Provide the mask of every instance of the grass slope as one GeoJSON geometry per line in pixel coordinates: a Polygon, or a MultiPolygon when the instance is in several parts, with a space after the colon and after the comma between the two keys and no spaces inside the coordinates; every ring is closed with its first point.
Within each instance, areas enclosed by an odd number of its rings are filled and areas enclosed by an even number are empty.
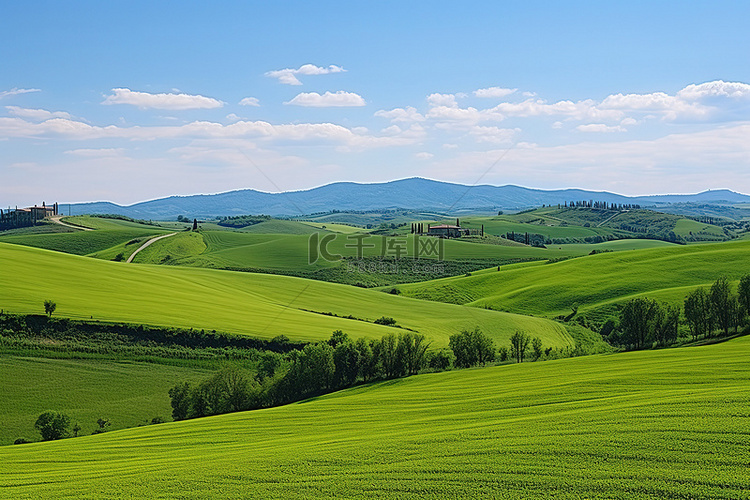
{"type": "Polygon", "coordinates": [[[4,265],[0,277],[0,308],[10,312],[41,313],[44,299],[57,301],[55,316],[223,331],[270,339],[282,333],[295,340],[317,340],[329,338],[333,330],[342,329],[353,337],[378,338],[387,333],[399,334],[402,330],[366,322],[317,314],[331,312],[340,316],[351,316],[372,321],[382,316],[394,317],[401,326],[417,330],[433,341],[435,347],[447,346],[449,335],[477,326],[504,345],[516,329],[521,329],[541,338],[545,346],[565,346],[571,344],[571,338],[559,324],[543,319],[416,300],[348,286],[290,277],[182,267],[129,264],[103,261],[19,246],[0,243],[0,261],[4,265]]]}
{"type": "Polygon", "coordinates": [[[743,499],[750,488],[750,444],[747,381],[750,376],[750,337],[718,345],[620,354],[425,375],[358,387],[289,406],[133,429],[55,442],[0,448],[0,494],[10,498],[237,498],[450,498],[743,499]]]}
{"type": "Polygon", "coordinates": [[[122,220],[83,216],[62,218],[63,222],[96,230],[95,231],[69,230],[74,232],[39,234],[31,233],[6,235],[0,232],[0,242],[12,243],[79,255],[103,253],[102,257],[110,259],[120,252],[127,250],[124,245],[130,240],[163,234],[166,230],[160,227],[122,220]],[[113,247],[118,247],[116,251],[106,251],[113,247]]]}
{"type": "MultiPolygon", "coordinates": [[[[249,234],[242,232],[218,231],[203,231],[202,235],[206,244],[205,250],[196,246],[192,254],[180,254],[179,258],[169,261],[174,264],[220,268],[254,268],[258,269],[307,271],[338,266],[339,262],[320,259],[311,266],[309,262],[310,236],[297,234],[249,234]]],[[[473,243],[456,240],[437,240],[423,236],[421,240],[443,244],[443,259],[451,261],[472,260],[485,260],[503,262],[522,260],[545,259],[582,255],[591,251],[584,248],[560,246],[549,249],[535,248],[522,245],[509,246],[473,243]]],[[[401,257],[414,257],[415,237],[411,235],[392,237],[363,235],[362,257],[395,257],[396,247],[402,247],[401,257]]],[[[326,242],[326,249],[332,255],[356,258],[358,240],[355,234],[331,234],[331,240],[326,242]]],[[[161,262],[165,256],[174,254],[170,247],[176,241],[173,237],[157,242],[136,257],[136,262],[161,262]],[[144,260],[147,254],[151,256],[148,261],[144,260]]],[[[421,252],[421,258],[435,259],[437,255],[421,252]]],[[[321,233],[319,239],[326,235],[321,233]]]]}
{"type": "Polygon", "coordinates": [[[78,422],[82,429],[80,435],[90,434],[97,426],[97,418],[110,418],[112,430],[138,426],[158,416],[171,421],[171,408],[167,392],[176,383],[186,380],[197,381],[205,378],[208,371],[203,370],[147,363],[90,360],[29,358],[5,355],[0,357],[0,378],[3,382],[0,394],[0,408],[4,408],[0,429],[0,445],[10,444],[20,436],[28,440],[39,440],[39,434],[33,424],[43,411],[53,409],[69,415],[73,423],[78,422]]]}
{"type": "Polygon", "coordinates": [[[533,264],[504,268],[497,272],[478,273],[470,277],[449,278],[398,287],[404,295],[418,298],[506,310],[527,314],[554,316],[569,313],[572,306],[577,303],[583,308],[593,308],[601,304],[633,295],[673,288],[709,284],[723,274],[735,280],[750,272],[750,242],[729,242],[718,244],[679,246],[599,254],[550,264],[533,264]]]}

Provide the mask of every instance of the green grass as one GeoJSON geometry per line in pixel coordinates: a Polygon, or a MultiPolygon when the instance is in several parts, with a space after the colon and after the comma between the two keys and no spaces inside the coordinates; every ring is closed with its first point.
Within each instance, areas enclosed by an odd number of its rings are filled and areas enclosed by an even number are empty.
{"type": "Polygon", "coordinates": [[[140,224],[128,221],[85,216],[63,217],[65,222],[97,230],[94,231],[78,231],[62,233],[36,234],[32,233],[25,234],[7,235],[0,233],[0,242],[12,243],[79,255],[96,254],[102,252],[110,260],[116,253],[106,251],[113,247],[122,247],[124,243],[136,238],[163,234],[165,229],[155,226],[140,224]]]}
{"type": "Polygon", "coordinates": [[[44,299],[51,299],[57,302],[56,316],[61,317],[223,331],[267,339],[283,334],[292,339],[301,341],[327,339],[334,330],[341,329],[353,337],[379,338],[388,333],[399,333],[404,330],[369,323],[382,316],[394,317],[400,325],[419,331],[434,342],[433,347],[447,346],[449,335],[478,326],[500,344],[504,344],[517,328],[541,338],[546,346],[571,346],[571,338],[560,324],[548,320],[417,300],[349,286],[290,277],[182,267],[115,263],[14,245],[0,244],[0,261],[4,265],[0,277],[0,309],[16,313],[41,313],[44,299]],[[366,322],[318,314],[329,312],[341,316],[352,315],[366,322]]]}
{"type": "Polygon", "coordinates": [[[68,359],[49,359],[1,355],[0,360],[0,378],[3,382],[0,394],[0,406],[3,410],[0,432],[0,445],[6,445],[21,437],[35,442],[41,438],[34,426],[37,417],[46,410],[52,409],[69,415],[74,423],[80,423],[82,435],[90,434],[97,426],[97,418],[110,418],[112,430],[138,426],[158,416],[171,421],[171,408],[167,391],[177,383],[186,380],[197,381],[203,379],[209,371],[204,370],[147,363],[68,359]]]}
{"type": "Polygon", "coordinates": [[[531,264],[482,273],[469,277],[455,277],[398,287],[404,295],[418,298],[512,311],[527,314],[550,316],[569,313],[574,304],[580,305],[582,311],[634,295],[681,287],[708,285],[721,275],[726,275],[733,281],[750,272],[750,242],[728,242],[703,245],[678,246],[593,255],[550,264],[531,264]]]}
{"type": "Polygon", "coordinates": [[[346,234],[361,233],[366,231],[362,227],[358,226],[349,225],[333,223],[309,222],[303,222],[302,223],[317,229],[325,229],[329,231],[334,232],[346,234]]]}
{"type": "Polygon", "coordinates": [[[136,255],[133,262],[154,264],[169,263],[184,257],[190,257],[201,254],[207,248],[203,238],[200,234],[193,232],[181,232],[163,239],[146,247],[136,255]]]}
{"type": "MultiPolygon", "coordinates": [[[[265,269],[309,271],[319,268],[327,268],[339,265],[339,262],[330,262],[320,259],[313,265],[309,264],[310,235],[288,234],[249,234],[241,232],[219,231],[203,231],[202,235],[208,247],[204,250],[196,248],[192,256],[184,256],[173,263],[203,267],[230,268],[260,268],[265,269]]],[[[457,240],[438,240],[422,237],[423,241],[438,242],[443,245],[443,259],[456,261],[467,260],[494,260],[500,262],[519,260],[545,259],[587,254],[585,249],[563,247],[547,249],[530,247],[521,245],[513,246],[481,244],[457,240]]],[[[414,257],[415,242],[413,235],[390,237],[364,235],[362,252],[364,257],[395,256],[395,247],[400,246],[403,250],[401,257],[414,257]]],[[[357,240],[354,234],[335,234],[327,244],[327,249],[330,254],[353,258],[357,256],[357,240]]],[[[171,237],[151,245],[148,250],[151,254],[164,256],[170,253],[169,248],[171,237]]],[[[435,259],[437,255],[421,253],[422,258],[435,259]]],[[[150,261],[159,263],[159,256],[150,261]]],[[[324,237],[325,233],[320,233],[320,238],[324,237]]]]}
{"type": "Polygon", "coordinates": [[[522,234],[526,232],[546,235],[550,238],[578,238],[593,237],[599,235],[606,235],[617,234],[611,229],[605,228],[574,226],[564,226],[558,221],[540,218],[529,222],[517,222],[509,219],[514,216],[498,216],[485,218],[464,218],[460,221],[462,226],[478,230],[484,224],[485,233],[496,235],[504,235],[509,232],[513,232],[522,234]]]}
{"type": "Polygon", "coordinates": [[[750,446],[748,396],[750,337],[712,346],[629,353],[433,374],[363,386],[283,407],[138,428],[55,442],[0,448],[0,495],[15,498],[377,498],[710,499],[745,499],[750,488],[750,446]]]}
{"type": "Polygon", "coordinates": [[[300,222],[287,220],[272,219],[267,221],[256,224],[240,229],[241,232],[256,234],[283,234],[308,235],[320,231],[314,227],[300,222]]]}
{"type": "Polygon", "coordinates": [[[594,244],[578,244],[550,245],[550,248],[563,248],[571,251],[576,250],[582,253],[589,253],[594,250],[601,251],[607,250],[612,251],[643,250],[641,249],[659,248],[674,247],[678,244],[658,240],[642,239],[623,239],[594,244]]]}

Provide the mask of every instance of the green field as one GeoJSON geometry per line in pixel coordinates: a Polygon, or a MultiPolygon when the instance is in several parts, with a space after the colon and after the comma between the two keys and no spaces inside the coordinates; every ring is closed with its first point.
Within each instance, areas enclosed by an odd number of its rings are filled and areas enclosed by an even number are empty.
{"type": "Polygon", "coordinates": [[[486,234],[503,235],[509,232],[541,234],[548,238],[555,240],[565,239],[582,241],[585,237],[589,241],[598,236],[609,238],[628,238],[639,237],[646,234],[665,239],[669,238],[670,232],[686,241],[724,241],[728,238],[720,226],[702,223],[678,215],[662,213],[644,209],[623,211],[597,209],[544,207],[515,214],[486,217],[461,217],[461,226],[479,230],[483,224],[486,234]]]}
{"type": "Polygon", "coordinates": [[[186,368],[149,363],[70,359],[51,359],[2,355],[0,359],[0,378],[3,382],[0,394],[0,406],[3,410],[0,431],[0,445],[6,445],[21,437],[31,441],[39,441],[39,433],[34,427],[35,420],[42,412],[52,409],[69,415],[74,423],[78,422],[82,429],[80,435],[88,435],[97,428],[96,419],[105,418],[111,420],[111,430],[139,426],[158,416],[171,421],[171,409],[167,391],[178,382],[201,380],[209,371],[192,368],[186,368]]]}
{"type": "Polygon", "coordinates": [[[546,346],[571,346],[572,340],[560,324],[542,319],[412,299],[349,286],[290,277],[182,267],[118,263],[0,243],[0,259],[4,271],[0,276],[0,308],[13,313],[41,313],[44,299],[52,299],[58,304],[55,316],[82,319],[223,331],[267,339],[283,334],[296,341],[328,339],[333,330],[341,329],[353,337],[379,338],[388,333],[399,334],[402,330],[370,323],[381,316],[394,317],[400,325],[420,332],[434,342],[433,347],[447,346],[449,335],[478,326],[503,346],[516,329],[521,329],[541,338],[546,346]],[[339,316],[352,316],[366,321],[324,315],[319,313],[332,313],[339,316]]]}
{"type": "Polygon", "coordinates": [[[750,446],[748,396],[750,337],[711,346],[628,353],[432,374],[366,385],[283,407],[138,428],[55,442],[0,448],[0,494],[9,498],[235,498],[242,497],[281,498],[459,498],[744,499],[750,489],[750,446]]]}
{"type": "MultiPolygon", "coordinates": [[[[340,264],[319,259],[312,267],[309,263],[310,236],[287,234],[251,234],[229,231],[205,231],[201,233],[207,248],[196,247],[191,255],[183,255],[172,263],[202,267],[288,269],[303,270],[320,267],[330,267],[340,264]]],[[[464,260],[485,260],[503,262],[522,260],[544,260],[586,254],[590,249],[561,246],[548,249],[530,247],[522,245],[504,245],[482,244],[450,239],[444,240],[422,237],[421,241],[430,240],[443,247],[443,260],[459,261],[464,260]]],[[[402,249],[401,258],[414,257],[415,235],[405,235],[397,237],[369,235],[363,234],[361,254],[365,257],[396,257],[397,247],[402,249]]],[[[327,251],[333,255],[356,258],[358,253],[358,237],[354,234],[333,234],[326,244],[327,251]]],[[[154,244],[136,257],[135,262],[159,262],[159,256],[146,261],[146,255],[171,255],[170,246],[175,244],[175,238],[167,238],[154,244]]],[[[438,257],[437,252],[422,252],[419,257],[434,260],[438,257]]],[[[178,235],[184,239],[190,235],[186,233],[178,235]]],[[[320,239],[326,235],[321,232],[320,239]]]]}
{"type": "Polygon", "coordinates": [[[551,317],[569,313],[573,304],[578,304],[582,311],[591,309],[638,294],[673,289],[681,289],[674,298],[681,301],[688,291],[680,288],[708,285],[723,274],[735,281],[750,272],[750,243],[745,241],[700,245],[680,246],[598,254],[549,264],[537,263],[504,267],[500,271],[479,273],[469,277],[446,278],[429,282],[398,286],[403,295],[423,299],[497,309],[551,317]]]}
{"type": "MultiPolygon", "coordinates": [[[[23,234],[8,234],[0,231],[0,242],[11,243],[41,248],[79,255],[86,255],[101,252],[105,252],[113,247],[118,247],[117,252],[110,251],[106,254],[108,259],[113,258],[116,254],[126,249],[124,244],[130,240],[163,234],[168,230],[157,226],[153,226],[122,220],[83,216],[63,217],[63,222],[93,229],[95,231],[74,230],[66,228],[69,232],[59,233],[51,224],[47,229],[54,232],[40,234],[31,232],[23,234]]],[[[137,246],[130,250],[136,250],[137,246]]]]}

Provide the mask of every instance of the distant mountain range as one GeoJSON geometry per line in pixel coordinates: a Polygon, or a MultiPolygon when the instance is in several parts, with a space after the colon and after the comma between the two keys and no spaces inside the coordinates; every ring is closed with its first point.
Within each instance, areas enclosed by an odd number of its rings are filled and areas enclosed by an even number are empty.
{"type": "Polygon", "coordinates": [[[267,193],[249,189],[209,195],[175,196],[123,206],[108,202],[98,202],[60,205],[60,213],[75,215],[97,213],[119,214],[135,218],[161,220],[172,219],[180,215],[192,218],[250,214],[263,214],[275,216],[294,216],[333,211],[363,211],[399,208],[453,213],[475,211],[516,210],[580,200],[590,200],[658,207],[673,203],[727,204],[750,203],[750,196],[727,190],[716,190],[688,195],[666,195],[630,197],[607,192],[588,191],[579,189],[545,190],[533,189],[509,185],[503,186],[480,185],[470,186],[418,178],[410,178],[391,182],[366,184],[347,182],[339,182],[308,190],[277,193],[267,193]]]}

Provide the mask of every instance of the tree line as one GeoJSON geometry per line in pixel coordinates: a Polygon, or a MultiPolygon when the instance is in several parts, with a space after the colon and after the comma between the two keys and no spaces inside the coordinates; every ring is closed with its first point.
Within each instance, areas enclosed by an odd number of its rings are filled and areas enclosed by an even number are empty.
{"type": "Polygon", "coordinates": [[[175,385],[169,392],[175,420],[274,406],[299,400],[350,386],[360,380],[367,382],[378,379],[388,379],[414,374],[431,364],[439,369],[445,367],[445,353],[427,353],[429,345],[424,336],[416,333],[389,334],[374,340],[358,339],[354,341],[344,332],[336,330],[327,341],[307,344],[300,350],[290,352],[285,356],[265,356],[258,365],[255,376],[237,366],[227,365],[210,378],[194,386],[187,382],[175,385]]]}
{"type": "Polygon", "coordinates": [[[719,335],[727,336],[732,329],[736,332],[747,320],[750,313],[750,275],[741,277],[736,293],[726,277],[719,277],[708,290],[703,287],[697,288],[687,295],[682,306],[664,303],[645,297],[641,297],[629,300],[620,311],[618,320],[610,319],[602,326],[601,334],[606,337],[609,343],[631,349],[651,348],[654,344],[666,347],[678,341],[680,324],[686,324],[694,341],[719,335]],[[684,312],[684,322],[680,319],[684,312]]]}
{"type": "Polygon", "coordinates": [[[425,369],[440,371],[454,367],[465,368],[494,362],[499,355],[500,361],[514,360],[519,363],[528,358],[539,360],[544,353],[541,338],[533,338],[523,332],[517,332],[510,338],[510,346],[497,349],[492,339],[476,328],[472,331],[463,331],[450,337],[449,342],[450,350],[428,351],[430,344],[423,335],[411,332],[385,335],[381,339],[367,340],[361,337],[355,341],[342,331],[336,330],[327,341],[307,344],[300,350],[281,355],[267,352],[258,364],[255,375],[235,365],[227,365],[209,378],[195,385],[188,382],[179,383],[169,390],[174,420],[179,420],[280,405],[352,386],[357,383],[415,375],[425,369]]]}

